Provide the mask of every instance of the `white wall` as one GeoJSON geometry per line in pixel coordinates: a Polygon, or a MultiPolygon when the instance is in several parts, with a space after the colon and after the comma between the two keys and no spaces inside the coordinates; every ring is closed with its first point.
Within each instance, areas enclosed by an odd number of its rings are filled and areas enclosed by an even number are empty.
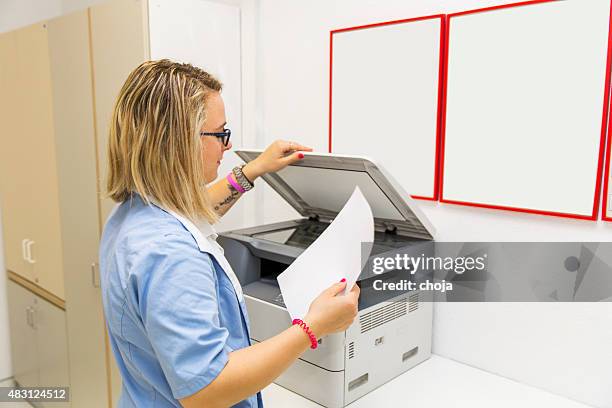
{"type": "MultiPolygon", "coordinates": [[[[436,304],[433,352],[597,407],[612,407],[612,393],[606,385],[612,384],[612,304],[486,304],[436,304]]],[[[257,82],[258,140],[260,147],[277,138],[293,139],[310,145],[318,151],[327,152],[328,129],[329,31],[338,28],[509,3],[505,1],[478,0],[449,2],[440,0],[315,0],[307,2],[280,0],[260,0],[258,13],[257,82]]],[[[439,241],[612,241],[612,223],[582,221],[447,205],[418,201],[439,232],[439,241]]],[[[268,222],[295,217],[296,213],[278,198],[274,192],[260,188],[256,222],[268,222]]]]}
{"type": "MultiPolygon", "coordinates": [[[[166,58],[199,66],[217,77],[223,84],[222,94],[224,101],[228,128],[232,129],[231,142],[235,149],[243,146],[242,79],[243,41],[248,40],[242,36],[241,32],[254,33],[254,28],[242,30],[242,10],[239,4],[233,4],[227,1],[193,0],[149,0],[148,7],[150,50],[150,58],[154,60],[166,58]]],[[[244,225],[245,203],[241,201],[228,217],[224,217],[215,227],[220,231],[239,228],[244,225]]],[[[233,167],[241,162],[236,155],[226,154],[218,173],[223,178],[233,167]]],[[[248,18],[243,21],[248,23],[248,18]]]]}

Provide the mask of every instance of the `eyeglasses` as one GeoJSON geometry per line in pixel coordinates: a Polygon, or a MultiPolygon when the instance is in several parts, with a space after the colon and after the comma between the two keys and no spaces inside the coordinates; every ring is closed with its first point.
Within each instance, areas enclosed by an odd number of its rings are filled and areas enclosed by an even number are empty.
{"type": "Polygon", "coordinates": [[[224,146],[228,146],[231,134],[231,130],[229,129],[224,129],[223,132],[200,132],[200,136],[213,136],[219,138],[222,142],[224,146]]]}

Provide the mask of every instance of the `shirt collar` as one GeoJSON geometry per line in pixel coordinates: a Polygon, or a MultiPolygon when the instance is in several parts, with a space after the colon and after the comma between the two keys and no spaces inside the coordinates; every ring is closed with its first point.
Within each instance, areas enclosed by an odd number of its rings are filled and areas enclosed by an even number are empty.
{"type": "Polygon", "coordinates": [[[179,220],[184,227],[189,231],[196,241],[200,250],[202,251],[215,253],[211,249],[211,244],[210,240],[216,241],[217,235],[212,226],[207,220],[201,220],[196,224],[187,218],[170,210],[165,210],[179,220]]]}
{"type": "Polygon", "coordinates": [[[204,237],[209,238],[216,240],[218,236],[215,229],[214,228],[207,220],[203,219],[199,221],[194,225],[197,227],[204,237]]]}
{"type": "Polygon", "coordinates": [[[210,240],[215,241],[218,235],[212,225],[205,219],[198,220],[198,222],[194,224],[191,220],[169,209],[165,208],[155,200],[150,199],[151,203],[176,218],[191,234],[194,238],[200,250],[205,252],[214,253],[214,249],[211,244],[210,240]]]}

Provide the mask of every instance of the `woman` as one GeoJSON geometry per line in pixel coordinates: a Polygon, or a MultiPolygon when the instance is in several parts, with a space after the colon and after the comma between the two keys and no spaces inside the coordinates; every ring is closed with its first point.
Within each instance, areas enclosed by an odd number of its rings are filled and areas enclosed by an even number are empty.
{"type": "Polygon", "coordinates": [[[278,335],[255,345],[249,342],[249,323],[240,285],[215,239],[216,235],[211,225],[231,207],[260,175],[279,170],[304,157],[301,152],[312,150],[295,143],[276,141],[255,160],[207,187],[215,178],[224,153],[231,148],[219,82],[209,74],[191,65],[162,60],[143,63],[131,73],[120,91],[111,122],[108,155],[108,193],[119,204],[107,220],[101,242],[100,259],[104,308],[112,349],[124,381],[119,407],[211,407],[236,405],[246,407],[262,406],[260,390],[269,384],[295,361],[317,338],[346,329],[356,316],[359,290],[356,286],[345,296],[335,296],[345,289],[344,281],[333,285],[313,301],[302,325],[293,325],[278,335]]]}

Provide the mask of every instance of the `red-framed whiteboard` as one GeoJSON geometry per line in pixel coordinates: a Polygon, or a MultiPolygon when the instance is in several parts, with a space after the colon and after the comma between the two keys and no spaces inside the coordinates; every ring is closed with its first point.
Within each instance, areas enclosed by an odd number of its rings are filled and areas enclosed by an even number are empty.
{"type": "MultiPolygon", "coordinates": [[[[457,148],[466,136],[472,137],[470,126],[479,127],[481,122],[469,121],[470,114],[461,116],[455,112],[449,114],[461,101],[461,93],[466,91],[457,88],[457,83],[464,84],[466,80],[458,80],[458,72],[467,72],[462,66],[458,68],[454,65],[459,58],[454,47],[461,47],[461,42],[474,37],[465,26],[465,20],[463,29],[469,34],[457,39],[453,28],[460,25],[462,19],[471,18],[470,23],[477,21],[474,17],[506,15],[510,19],[514,18],[513,22],[514,34],[518,40],[511,36],[512,41],[519,41],[523,30],[528,30],[529,23],[535,27],[529,16],[535,14],[544,15],[542,11],[546,7],[546,16],[557,18],[563,12],[570,14],[567,10],[563,11],[563,7],[577,7],[578,1],[559,2],[552,0],[537,0],[455,13],[449,15],[446,26],[444,82],[444,94],[441,121],[442,125],[440,165],[440,201],[446,203],[486,208],[508,210],[536,214],[591,220],[597,220],[600,199],[607,117],[608,113],[608,92],[610,85],[611,38],[610,23],[611,10],[609,1],[605,2],[605,12],[602,17],[593,17],[599,22],[598,28],[603,32],[601,38],[597,37],[601,44],[601,55],[593,60],[601,61],[600,89],[592,92],[598,92],[597,97],[601,102],[596,113],[594,107],[588,114],[584,114],[582,119],[588,118],[590,113],[591,120],[582,120],[582,123],[587,123],[588,133],[591,137],[588,152],[583,150],[584,146],[580,146],[575,149],[567,148],[569,156],[581,153],[582,157],[590,157],[593,161],[586,164],[584,160],[576,167],[568,168],[574,164],[571,160],[564,161],[560,153],[556,169],[560,169],[559,174],[564,172],[571,175],[556,181],[554,167],[541,164],[541,170],[537,161],[539,157],[530,156],[531,152],[524,147],[520,152],[526,155],[527,159],[516,153],[518,147],[504,141],[500,142],[501,149],[490,157],[483,156],[474,160],[474,156],[469,154],[469,148],[457,148]],[[509,194],[516,194],[522,197],[514,204],[512,196],[507,199],[503,198],[504,188],[509,180],[518,184],[521,178],[519,173],[514,181],[514,174],[508,174],[506,178],[500,177],[493,179],[487,179],[487,177],[494,177],[495,171],[490,171],[496,167],[490,163],[496,164],[496,159],[498,163],[510,162],[520,170],[535,177],[542,176],[549,177],[537,183],[532,179],[524,179],[535,184],[522,191],[516,187],[509,194]],[[563,194],[564,183],[568,183],[568,189],[572,189],[571,182],[575,179],[571,176],[578,167],[581,172],[581,180],[585,180],[584,174],[588,174],[586,168],[588,168],[589,179],[588,183],[576,183],[578,188],[567,192],[567,196],[563,194]],[[537,171],[527,172],[525,164],[531,159],[537,171]],[[578,204],[566,204],[563,200],[568,196],[578,204]],[[476,193],[481,186],[483,191],[487,189],[494,192],[482,194],[476,193]],[[484,187],[479,184],[481,175],[486,182],[484,187]],[[540,201],[548,205],[539,205],[538,193],[544,198],[540,201]],[[479,169],[480,158],[486,165],[479,169]],[[571,196],[572,191],[580,191],[582,193],[571,196]],[[469,186],[474,174],[474,185],[469,186]],[[468,170],[462,172],[461,166],[465,166],[468,170]],[[556,195],[548,195],[549,191],[554,191],[556,195]],[[567,168],[558,163],[567,163],[567,168]],[[587,198],[584,191],[590,191],[587,198]],[[528,203],[534,205],[521,205],[521,203],[528,203]],[[602,20],[597,20],[605,18],[605,27],[602,20]],[[488,194],[493,199],[486,199],[488,194]],[[528,24],[523,24],[526,19],[528,24]],[[461,120],[467,122],[462,124],[461,120]],[[448,124],[452,121],[452,125],[448,124]]],[[[483,62],[483,54],[490,58],[495,58],[496,52],[505,47],[511,47],[510,42],[499,41],[490,47],[482,47],[476,52],[468,53],[461,50],[468,58],[474,58],[473,66],[477,66],[476,62],[483,62]]],[[[475,138],[465,145],[475,147],[469,143],[481,142],[476,147],[481,153],[498,147],[493,146],[493,139],[499,133],[503,133],[505,129],[505,123],[501,122],[497,128],[489,133],[483,132],[481,139],[475,138]],[[483,136],[491,135],[491,142],[483,136]]],[[[549,139],[556,137],[552,143],[548,142],[544,151],[540,146],[536,150],[539,155],[545,151],[546,155],[541,155],[542,160],[552,160],[550,157],[560,151],[559,146],[567,141],[560,136],[567,137],[562,133],[553,133],[549,139]]],[[[497,106],[495,98],[491,98],[484,108],[476,102],[472,104],[463,102],[465,107],[474,107],[474,112],[487,111],[497,106]]],[[[539,29],[543,36],[549,35],[556,40],[553,24],[540,24],[539,29]]],[[[490,87],[483,94],[495,89],[502,80],[511,83],[514,78],[507,76],[499,78],[497,82],[486,84],[490,87]]],[[[578,88],[572,88],[572,81],[560,81],[559,86],[568,86],[567,92],[572,95],[580,93],[578,88]]],[[[564,115],[556,115],[562,119],[549,124],[560,127],[569,133],[572,129],[561,126],[563,119],[570,116],[564,115]]],[[[495,34],[489,30],[486,40],[495,41],[495,34]]],[[[568,46],[567,42],[563,44],[553,44],[549,47],[554,50],[562,46],[568,46]]],[[[536,123],[538,119],[538,110],[527,112],[534,117],[536,123]]],[[[539,65],[531,66],[526,62],[526,69],[537,70],[539,65]]],[[[519,120],[515,121],[506,122],[509,128],[516,123],[523,123],[519,120]]],[[[500,109],[500,114],[512,113],[512,110],[500,109]]],[[[546,95],[551,97],[559,90],[553,89],[546,95]]],[[[497,113],[486,116],[481,120],[485,122],[497,113]]],[[[545,102],[538,106],[543,109],[550,108],[545,102]]],[[[527,98],[538,98],[537,92],[532,95],[527,94],[527,98]]],[[[530,129],[525,129],[525,133],[513,133],[524,137],[530,129]]],[[[499,19],[493,18],[488,24],[491,26],[499,19]]],[[[537,60],[538,54],[529,55],[533,60],[537,60]]],[[[544,54],[549,50],[544,47],[539,50],[544,54]]],[[[594,29],[589,21],[586,29],[594,29]]],[[[537,42],[538,38],[531,37],[527,39],[537,42]]],[[[548,70],[548,74],[555,75],[554,70],[548,70]]],[[[581,129],[577,129],[575,134],[582,134],[581,129]]],[[[580,16],[576,14],[576,21],[580,21],[580,16]]],[[[571,25],[566,28],[571,34],[571,25]]],[[[584,33],[582,26],[578,32],[584,33]]],[[[497,24],[494,28],[504,26],[497,24]]],[[[587,99],[594,103],[595,99],[587,99]]],[[[503,35],[498,36],[504,41],[503,35]]],[[[585,60],[577,58],[578,62],[585,60]]],[[[512,106],[519,106],[518,102],[512,106]]],[[[534,138],[527,142],[534,142],[534,138]]],[[[595,89],[592,83],[590,88],[595,89]]],[[[604,7],[601,2],[599,7],[604,7]]],[[[523,59],[530,62],[529,58],[523,59]]],[[[560,70],[566,66],[560,66],[560,70]]],[[[555,115],[549,115],[552,119],[555,115]]],[[[483,23],[483,27],[488,25],[483,23]]]]}
{"type": "Polygon", "coordinates": [[[329,152],[365,155],[383,164],[398,180],[414,199],[439,200],[440,115],[442,104],[442,89],[444,61],[445,15],[438,14],[429,16],[384,22],[332,30],[330,35],[329,106],[329,152]],[[391,53],[395,46],[402,46],[401,52],[391,53]],[[389,81],[397,81],[395,87],[389,81]],[[386,116],[382,110],[390,111],[386,116]]]}

